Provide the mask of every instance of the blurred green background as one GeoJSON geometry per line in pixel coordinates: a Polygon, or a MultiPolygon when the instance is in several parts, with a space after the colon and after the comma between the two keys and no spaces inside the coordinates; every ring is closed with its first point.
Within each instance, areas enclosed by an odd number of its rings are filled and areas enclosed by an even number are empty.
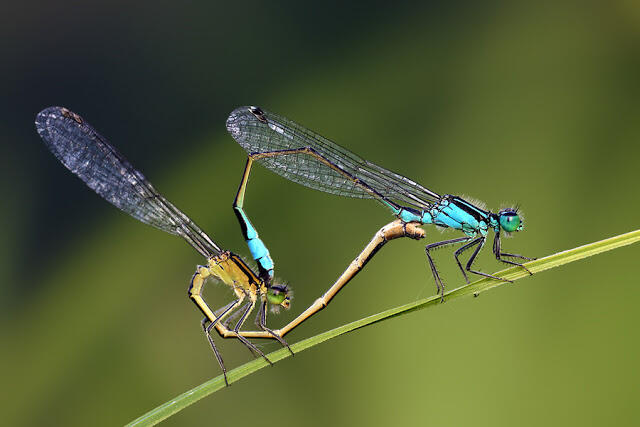
{"type": "MultiPolygon", "coordinates": [[[[300,122],[373,161],[404,174],[439,192],[476,197],[493,209],[518,202],[526,215],[526,231],[502,243],[507,250],[538,257],[638,228],[640,132],[640,7],[637,2],[553,2],[547,5],[512,2],[407,3],[372,1],[356,5],[330,1],[314,6],[296,2],[37,2],[5,4],[0,22],[0,148],[4,226],[0,248],[0,361],[2,386],[0,425],[119,425],[220,373],[200,329],[200,313],[187,298],[187,284],[200,258],[185,242],[137,222],[106,203],[62,167],[42,145],[32,124],[36,113],[48,105],[63,105],[82,115],[117,146],[166,196],[201,225],[221,245],[249,257],[231,207],[245,160],[243,151],[224,130],[227,114],[238,105],[256,104],[300,122]]],[[[458,300],[358,331],[307,351],[243,380],[171,418],[166,425],[506,425],[638,425],[640,287],[636,269],[640,248],[634,245],[529,278],[477,298],[458,300]]],[[[269,322],[276,328],[300,312],[326,289],[390,215],[374,202],[339,198],[296,185],[257,167],[248,188],[246,209],[276,260],[276,274],[296,290],[293,309],[269,322]]],[[[383,309],[433,294],[435,287],[424,256],[424,243],[406,240],[390,243],[325,311],[287,337],[290,343],[383,309]]],[[[438,252],[438,263],[450,289],[463,283],[449,250],[438,252]]],[[[249,360],[249,352],[235,341],[219,343],[229,369],[249,360]]],[[[218,307],[232,298],[227,288],[210,286],[206,297],[218,307]]],[[[501,268],[486,249],[477,264],[487,273],[501,268]]],[[[428,241],[455,236],[427,227],[428,241]]],[[[279,346],[259,341],[266,352],[279,346]]]]}

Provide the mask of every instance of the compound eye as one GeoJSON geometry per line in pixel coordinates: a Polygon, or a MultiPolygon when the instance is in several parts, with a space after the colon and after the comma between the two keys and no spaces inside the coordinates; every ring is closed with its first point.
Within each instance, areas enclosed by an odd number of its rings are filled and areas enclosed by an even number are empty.
{"type": "Polygon", "coordinates": [[[288,309],[290,302],[290,290],[287,286],[283,285],[274,285],[267,291],[267,299],[270,304],[275,305],[280,305],[288,309]]]}
{"type": "Polygon", "coordinates": [[[501,228],[508,233],[518,231],[522,228],[521,220],[518,214],[514,212],[504,212],[500,214],[499,220],[501,228]]]}

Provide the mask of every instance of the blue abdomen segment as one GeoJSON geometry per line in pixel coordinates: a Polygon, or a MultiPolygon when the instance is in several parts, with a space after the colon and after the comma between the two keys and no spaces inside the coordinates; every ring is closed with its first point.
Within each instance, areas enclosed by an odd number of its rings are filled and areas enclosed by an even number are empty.
{"type": "Polygon", "coordinates": [[[408,208],[401,208],[396,214],[402,221],[407,222],[419,222],[424,223],[422,220],[422,213],[423,212],[408,208]]]}
{"type": "Polygon", "coordinates": [[[272,280],[273,276],[274,263],[266,246],[260,238],[257,232],[244,212],[241,208],[236,208],[235,211],[241,224],[243,234],[253,258],[258,264],[261,273],[266,273],[272,280]]]}
{"type": "Polygon", "coordinates": [[[252,238],[254,239],[247,240],[247,244],[252,255],[255,260],[266,270],[273,270],[274,266],[273,262],[271,258],[268,250],[264,244],[259,237],[252,238]]]}
{"type": "Polygon", "coordinates": [[[407,207],[397,207],[393,205],[388,202],[383,200],[383,204],[390,208],[394,215],[395,215],[400,219],[405,222],[418,222],[422,224],[428,224],[432,222],[431,214],[427,211],[423,211],[407,207]]]}

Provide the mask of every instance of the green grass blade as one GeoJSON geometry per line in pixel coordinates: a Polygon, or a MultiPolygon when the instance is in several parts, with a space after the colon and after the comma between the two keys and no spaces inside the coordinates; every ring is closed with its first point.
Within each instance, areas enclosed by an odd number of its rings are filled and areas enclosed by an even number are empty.
{"type": "MultiPolygon", "coordinates": [[[[525,264],[533,273],[537,273],[640,241],[640,230],[631,232],[554,254],[525,264]]],[[[441,298],[436,295],[375,314],[301,341],[290,346],[293,351],[298,353],[323,342],[341,335],[372,324],[414,311],[437,305],[441,298]]],[[[203,398],[225,387],[224,379],[221,375],[202,384],[157,407],[130,423],[129,426],[148,426],[156,424],[203,398]]],[[[476,295],[492,288],[509,283],[487,278],[484,278],[450,291],[444,295],[447,301],[466,295],[472,294],[476,295]]],[[[235,382],[269,365],[264,359],[258,358],[228,372],[229,383],[235,382]]],[[[516,281],[530,275],[519,267],[513,267],[494,273],[494,275],[516,281]]],[[[290,356],[289,351],[283,348],[269,354],[268,358],[274,363],[290,356]]]]}

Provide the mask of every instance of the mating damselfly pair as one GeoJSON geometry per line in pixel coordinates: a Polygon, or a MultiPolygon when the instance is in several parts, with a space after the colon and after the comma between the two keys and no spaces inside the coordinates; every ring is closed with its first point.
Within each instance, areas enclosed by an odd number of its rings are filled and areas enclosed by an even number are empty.
{"type": "Polygon", "coordinates": [[[36,119],[36,127],[47,147],[64,165],[103,198],[140,221],[181,237],[206,258],[207,263],[197,267],[189,286],[189,296],[205,316],[201,323],[207,339],[220,365],[227,383],[226,369],[211,334],[214,328],[223,338],[236,338],[256,354],[271,362],[248,338],[272,338],[288,348],[283,336],[326,306],[386,242],[399,237],[424,238],[424,232],[418,225],[431,224],[462,231],[465,236],[426,245],[426,254],[440,297],[444,298],[444,284],[434,264],[431,252],[435,248],[458,243],[462,245],[453,255],[467,282],[467,272],[501,280],[506,280],[472,269],[473,263],[486,241],[489,229],[494,231],[493,252],[499,261],[525,268],[522,264],[505,258],[532,259],[520,255],[501,252],[500,232],[511,233],[522,229],[523,224],[516,210],[510,208],[494,213],[484,210],[460,197],[451,195],[441,196],[409,179],[363,159],[353,153],[291,121],[256,107],[241,107],[233,111],[227,120],[227,129],[235,140],[248,152],[248,158],[233,206],[243,234],[258,268],[257,274],[237,254],[221,248],[187,216],[156,191],[150,182],[80,116],[63,107],[50,107],[40,112],[36,119]],[[244,210],[244,197],[250,171],[254,161],[293,181],[318,190],[350,197],[375,199],[390,209],[398,219],[382,227],[359,255],[327,291],[295,319],[281,329],[270,329],[267,325],[267,306],[290,308],[290,288],[273,281],[274,262],[244,210]],[[218,279],[232,289],[236,298],[228,304],[213,311],[202,296],[206,280],[211,277],[218,279]],[[256,323],[260,330],[250,331],[242,330],[245,320],[258,305],[256,323]],[[463,269],[459,257],[463,251],[476,247],[463,269]],[[233,327],[230,321],[239,316],[233,327]]]}

